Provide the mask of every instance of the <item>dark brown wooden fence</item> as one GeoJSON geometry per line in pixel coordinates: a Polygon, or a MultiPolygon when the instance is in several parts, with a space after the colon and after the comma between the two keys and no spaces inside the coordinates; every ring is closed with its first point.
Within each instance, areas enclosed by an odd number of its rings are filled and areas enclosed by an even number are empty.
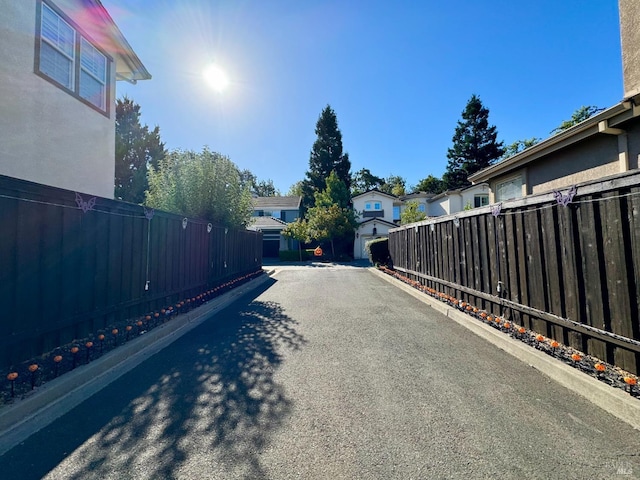
{"type": "Polygon", "coordinates": [[[636,172],[577,186],[573,198],[569,189],[564,189],[558,198],[555,193],[536,196],[421,222],[394,229],[389,233],[389,246],[394,268],[429,287],[453,296],[486,311],[503,316],[539,333],[637,374],[640,370],[640,173],[636,172]]]}
{"type": "Polygon", "coordinates": [[[43,353],[117,323],[169,305],[233,278],[259,270],[262,263],[262,237],[260,233],[243,230],[229,230],[200,221],[158,211],[147,211],[141,206],[76,193],[0,176],[0,365],[7,366],[43,353]]]}

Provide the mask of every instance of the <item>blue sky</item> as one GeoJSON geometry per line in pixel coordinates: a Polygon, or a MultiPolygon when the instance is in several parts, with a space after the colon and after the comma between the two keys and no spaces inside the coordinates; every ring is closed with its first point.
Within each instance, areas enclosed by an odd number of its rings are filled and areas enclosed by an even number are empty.
{"type": "Polygon", "coordinates": [[[490,123],[497,127],[499,139],[507,143],[530,137],[549,137],[549,132],[583,105],[612,106],[623,97],[618,9],[616,0],[400,0],[396,2],[369,0],[152,0],[101,0],[154,79],[134,85],[118,82],[118,96],[127,95],[141,106],[143,123],[159,127],[167,148],[201,150],[204,145],[229,157],[242,169],[249,169],[262,180],[271,179],[283,194],[306,173],[318,115],[328,103],[335,110],[353,171],[367,167],[377,176],[401,175],[411,186],[430,174],[440,177],[446,168],[446,155],[457,123],[471,94],[477,94],[490,112],[490,123]],[[202,79],[201,71],[212,61],[224,68],[233,83],[222,94],[212,90],[202,79]]]}

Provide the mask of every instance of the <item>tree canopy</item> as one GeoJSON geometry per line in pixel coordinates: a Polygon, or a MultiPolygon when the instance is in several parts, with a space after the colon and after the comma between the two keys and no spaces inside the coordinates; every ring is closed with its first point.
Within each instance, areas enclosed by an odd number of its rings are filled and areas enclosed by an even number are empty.
{"type": "Polygon", "coordinates": [[[147,174],[149,166],[157,167],[159,161],[165,156],[165,145],[160,139],[160,131],[158,125],[151,131],[148,126],[140,124],[140,106],[126,96],[116,101],[115,142],[115,179],[114,198],[138,204],[143,203],[148,185],[147,174]]]}
{"type": "Polygon", "coordinates": [[[488,121],[489,111],[474,93],[468,102],[465,109],[462,113],[462,120],[458,121],[452,141],[453,145],[448,150],[447,156],[449,160],[443,179],[445,190],[451,190],[461,188],[469,185],[468,176],[491,165],[504,154],[503,143],[497,141],[497,131],[495,126],[490,126],[488,121]]]}
{"type": "Polygon", "coordinates": [[[380,189],[385,182],[385,179],[372,174],[370,170],[366,168],[362,168],[362,169],[354,173],[351,180],[351,192],[352,196],[355,196],[376,188],[380,189]]]}
{"type": "Polygon", "coordinates": [[[553,135],[568,129],[577,124],[585,120],[605,109],[595,106],[580,106],[572,115],[570,119],[564,121],[557,127],[550,132],[553,135]]]}
{"type": "Polygon", "coordinates": [[[146,205],[152,207],[179,214],[205,219],[217,224],[233,228],[242,228],[249,223],[253,210],[251,195],[248,188],[241,185],[239,169],[227,157],[204,148],[202,152],[186,151],[173,151],[160,161],[157,169],[152,167],[149,171],[149,189],[146,196],[146,205]]]}
{"type": "Polygon", "coordinates": [[[434,194],[438,194],[445,191],[444,184],[442,180],[432,175],[430,175],[425,178],[419,181],[417,185],[413,188],[414,192],[422,192],[434,194]]]}
{"type": "Polygon", "coordinates": [[[504,149],[503,159],[506,159],[540,142],[542,140],[537,137],[533,137],[528,139],[518,140],[506,146],[504,149]]]}
{"type": "Polygon", "coordinates": [[[399,196],[405,195],[406,191],[406,179],[398,175],[391,175],[385,179],[383,185],[381,185],[380,190],[388,194],[399,196]]]}
{"type": "Polygon", "coordinates": [[[310,152],[309,167],[303,185],[303,205],[307,208],[313,205],[315,193],[322,191],[326,188],[326,180],[332,171],[335,171],[338,177],[349,190],[351,181],[350,174],[351,164],[347,153],[343,153],[342,134],[338,126],[336,114],[328,104],[321,113],[316,124],[315,132],[317,137],[310,152]]]}
{"type": "Polygon", "coordinates": [[[427,217],[425,212],[419,210],[419,203],[416,201],[410,201],[406,203],[405,209],[401,212],[400,221],[401,225],[403,225],[420,221],[425,220],[427,217]]]}

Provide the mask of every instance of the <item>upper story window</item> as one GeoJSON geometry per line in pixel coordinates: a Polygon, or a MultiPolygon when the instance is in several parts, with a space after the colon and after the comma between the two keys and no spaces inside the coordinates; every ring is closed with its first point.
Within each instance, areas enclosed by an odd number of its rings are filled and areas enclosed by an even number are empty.
{"type": "Polygon", "coordinates": [[[381,210],[381,203],[379,202],[375,202],[374,205],[374,209],[377,210],[381,210]]]}
{"type": "Polygon", "coordinates": [[[36,72],[45,78],[103,113],[108,114],[107,104],[108,82],[110,59],[84,36],[80,29],[61,13],[48,4],[41,1],[40,19],[38,23],[37,30],[39,41],[36,48],[36,72]]]}
{"type": "Polygon", "coordinates": [[[519,175],[497,184],[496,187],[495,197],[497,202],[520,198],[522,197],[522,193],[523,179],[521,175],[519,175]]]}
{"type": "Polygon", "coordinates": [[[474,195],[474,208],[477,208],[489,205],[489,195],[487,194],[482,194],[478,195],[474,195]]]}
{"type": "Polygon", "coordinates": [[[369,210],[373,209],[371,208],[371,204],[372,203],[369,202],[365,203],[365,210],[369,210]]]}
{"type": "Polygon", "coordinates": [[[401,216],[401,207],[399,206],[394,206],[393,209],[393,221],[400,220],[401,216]]]}
{"type": "Polygon", "coordinates": [[[425,204],[419,204],[418,207],[418,211],[425,213],[426,212],[426,208],[425,204]]]}

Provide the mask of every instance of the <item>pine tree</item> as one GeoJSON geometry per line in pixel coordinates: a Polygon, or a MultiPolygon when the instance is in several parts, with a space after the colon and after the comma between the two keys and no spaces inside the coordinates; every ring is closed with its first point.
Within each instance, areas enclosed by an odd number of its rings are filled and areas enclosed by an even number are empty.
{"type": "Polygon", "coordinates": [[[446,171],[443,176],[443,181],[447,190],[462,188],[469,185],[468,176],[491,165],[504,154],[503,143],[497,141],[497,131],[495,126],[489,126],[488,120],[489,110],[483,106],[479,98],[474,94],[468,102],[465,109],[462,113],[462,120],[458,122],[453,138],[453,146],[448,151],[447,156],[449,160],[446,171]]]}
{"type": "Polygon", "coordinates": [[[303,185],[303,205],[308,208],[314,205],[314,193],[324,191],[326,187],[326,180],[333,170],[349,190],[351,181],[350,172],[351,164],[347,153],[343,153],[342,136],[335,113],[328,104],[320,114],[315,130],[317,137],[310,152],[309,167],[303,185]]]}
{"type": "Polygon", "coordinates": [[[164,143],[160,139],[159,127],[157,125],[151,132],[147,126],[140,123],[140,106],[125,96],[123,99],[118,99],[116,104],[115,153],[115,184],[114,197],[118,199],[139,204],[143,202],[148,185],[147,174],[149,166],[158,167],[159,162],[165,155],[164,143]]]}

